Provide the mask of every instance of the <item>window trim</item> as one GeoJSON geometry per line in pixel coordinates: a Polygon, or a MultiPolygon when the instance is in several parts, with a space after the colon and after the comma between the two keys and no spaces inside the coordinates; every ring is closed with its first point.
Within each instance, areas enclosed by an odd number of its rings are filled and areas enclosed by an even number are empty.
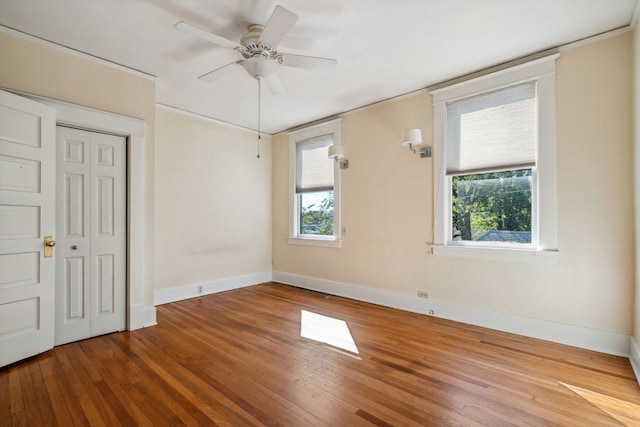
{"type": "Polygon", "coordinates": [[[557,262],[557,212],[556,189],[556,144],[555,61],[560,54],[553,54],[536,60],[431,91],[433,97],[434,155],[434,231],[433,254],[438,255],[488,259],[557,262]],[[452,101],[534,80],[537,82],[538,126],[537,163],[532,172],[532,179],[536,180],[535,190],[537,194],[532,211],[538,218],[532,221],[532,242],[537,241],[537,246],[521,248],[453,243],[448,234],[451,227],[451,197],[450,190],[451,177],[446,176],[446,103],[452,101]]]}
{"type": "Polygon", "coordinates": [[[334,232],[332,236],[302,235],[298,233],[299,212],[298,199],[296,191],[296,144],[307,139],[331,133],[333,136],[333,145],[341,145],[341,119],[336,119],[331,121],[311,126],[288,133],[289,141],[289,233],[288,244],[300,245],[341,248],[340,229],[340,169],[337,162],[334,163],[334,203],[333,212],[334,232]]]}

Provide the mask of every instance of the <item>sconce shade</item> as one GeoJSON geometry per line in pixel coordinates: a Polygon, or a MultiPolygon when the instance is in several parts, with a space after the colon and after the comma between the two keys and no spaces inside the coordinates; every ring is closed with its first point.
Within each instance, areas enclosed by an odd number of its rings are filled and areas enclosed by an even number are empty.
{"type": "Polygon", "coordinates": [[[402,145],[406,146],[409,145],[409,146],[418,145],[422,143],[421,129],[409,129],[404,131],[404,133],[402,145]]]}
{"type": "Polygon", "coordinates": [[[342,146],[340,145],[332,145],[328,147],[328,158],[333,159],[340,159],[344,157],[344,150],[342,146]]]}

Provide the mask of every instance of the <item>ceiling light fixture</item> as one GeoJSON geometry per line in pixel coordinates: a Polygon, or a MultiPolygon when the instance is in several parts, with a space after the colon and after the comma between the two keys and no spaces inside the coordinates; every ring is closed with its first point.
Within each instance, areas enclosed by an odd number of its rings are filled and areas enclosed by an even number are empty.
{"type": "Polygon", "coordinates": [[[261,84],[264,79],[273,94],[285,94],[286,89],[277,72],[280,67],[289,67],[314,70],[333,70],[338,62],[334,59],[283,53],[277,51],[278,45],[299,19],[297,15],[281,6],[276,6],[266,24],[262,25],[254,24],[249,25],[248,32],[241,37],[240,44],[183,21],[176,23],[175,28],[220,46],[233,50],[243,58],[218,68],[199,77],[205,81],[211,82],[231,71],[239,65],[243,67],[247,73],[258,81],[258,151],[257,158],[260,158],[261,124],[261,84]]]}

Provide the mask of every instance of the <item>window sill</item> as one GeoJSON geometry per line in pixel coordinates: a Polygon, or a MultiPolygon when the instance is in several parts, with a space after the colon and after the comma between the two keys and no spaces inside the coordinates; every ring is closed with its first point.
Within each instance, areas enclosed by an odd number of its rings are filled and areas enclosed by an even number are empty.
{"type": "Polygon", "coordinates": [[[491,260],[512,261],[529,262],[551,264],[557,264],[559,251],[555,250],[514,249],[510,248],[498,248],[480,247],[460,246],[434,245],[431,252],[436,256],[443,256],[467,258],[491,260]]]}
{"type": "Polygon", "coordinates": [[[311,238],[293,237],[288,238],[288,243],[294,245],[315,246],[324,247],[341,248],[341,239],[329,238],[324,239],[318,238],[311,238]]]}

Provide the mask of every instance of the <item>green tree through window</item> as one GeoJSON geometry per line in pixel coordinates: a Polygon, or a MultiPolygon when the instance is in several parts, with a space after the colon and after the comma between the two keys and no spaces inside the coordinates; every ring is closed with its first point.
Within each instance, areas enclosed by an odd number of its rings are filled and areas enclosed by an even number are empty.
{"type": "Polygon", "coordinates": [[[452,240],[495,241],[501,241],[523,243],[531,243],[532,206],[531,179],[531,169],[525,169],[501,172],[455,176],[452,179],[452,240]]]}
{"type": "Polygon", "coordinates": [[[300,203],[300,234],[312,234],[325,236],[329,236],[333,235],[334,227],[333,215],[334,211],[334,202],[333,191],[328,192],[314,193],[309,193],[310,199],[320,193],[325,197],[319,202],[304,203],[306,194],[301,194],[300,203]]]}

